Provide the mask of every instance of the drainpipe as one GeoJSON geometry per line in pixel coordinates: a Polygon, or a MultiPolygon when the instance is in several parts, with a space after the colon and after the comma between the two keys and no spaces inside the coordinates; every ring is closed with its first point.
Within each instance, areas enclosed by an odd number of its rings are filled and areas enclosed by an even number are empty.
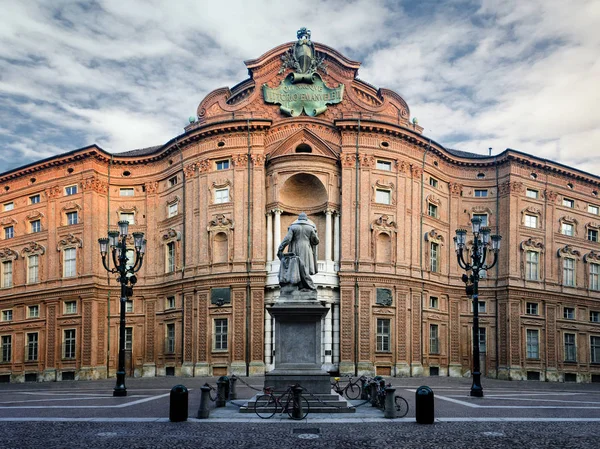
{"type": "MultiPolygon", "coordinates": [[[[496,273],[495,288],[495,319],[496,331],[495,335],[496,371],[496,378],[498,378],[499,364],[499,313],[498,297],[499,275],[499,263],[497,263],[495,269],[496,273]]],[[[494,160],[496,175],[496,229],[495,234],[499,235],[499,175],[498,158],[496,154],[494,160]]],[[[490,149],[490,156],[491,154],[491,147],[490,149]]]]}
{"type": "Polygon", "coordinates": [[[182,314],[181,337],[181,346],[182,350],[181,355],[181,365],[183,366],[184,362],[185,342],[185,338],[184,334],[185,330],[185,306],[184,283],[184,274],[186,259],[186,210],[185,206],[186,198],[186,181],[184,168],[183,153],[176,138],[175,144],[180,154],[180,163],[182,174],[182,208],[183,214],[182,237],[182,259],[181,276],[182,314]]]}
{"type": "Polygon", "coordinates": [[[245,343],[246,377],[249,377],[250,355],[250,324],[251,302],[251,280],[250,278],[251,268],[252,235],[251,230],[252,194],[252,173],[251,166],[252,162],[251,157],[251,139],[249,118],[247,120],[247,177],[247,255],[246,268],[247,274],[246,297],[245,343]]]}
{"type": "Polygon", "coordinates": [[[354,307],[354,347],[355,369],[355,376],[358,376],[358,361],[359,357],[358,350],[358,340],[359,334],[358,330],[359,316],[359,298],[358,300],[359,290],[358,280],[359,266],[359,202],[360,182],[359,171],[360,167],[359,160],[359,148],[360,126],[360,115],[358,121],[356,143],[356,154],[355,169],[356,173],[355,180],[355,259],[354,266],[355,270],[354,307]]]}
{"type": "MultiPolygon", "coordinates": [[[[107,322],[108,327],[107,334],[107,352],[106,356],[107,378],[109,377],[110,361],[110,322],[111,318],[110,305],[111,301],[110,300],[111,293],[110,286],[110,277],[107,271],[107,277],[109,288],[107,298],[107,311],[108,309],[107,322]]],[[[108,182],[107,205],[107,236],[110,229],[110,191],[111,169],[113,162],[114,155],[111,154],[111,158],[108,167],[108,182]]]]}
{"type": "Polygon", "coordinates": [[[423,316],[422,316],[424,305],[424,290],[425,286],[424,281],[423,256],[423,242],[424,238],[423,231],[424,209],[424,174],[426,159],[427,155],[431,148],[431,138],[429,138],[428,146],[423,156],[421,179],[421,199],[420,228],[419,239],[420,267],[422,283],[421,294],[420,335],[420,353],[421,365],[423,365],[423,342],[424,338],[423,333],[423,316]]]}

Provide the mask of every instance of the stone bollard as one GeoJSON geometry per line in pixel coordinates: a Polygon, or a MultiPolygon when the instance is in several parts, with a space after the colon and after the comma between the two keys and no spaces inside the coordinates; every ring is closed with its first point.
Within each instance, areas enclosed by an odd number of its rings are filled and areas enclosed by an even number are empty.
{"type": "Polygon", "coordinates": [[[292,416],[295,419],[301,419],[303,416],[302,402],[301,398],[302,398],[301,394],[304,389],[297,384],[292,387],[294,399],[293,409],[292,416]]]}
{"type": "Polygon", "coordinates": [[[210,408],[210,397],[209,395],[210,391],[210,387],[206,384],[201,387],[201,393],[200,404],[197,417],[199,419],[205,419],[209,418],[210,408]]]}
{"type": "Polygon", "coordinates": [[[236,383],[238,379],[236,375],[232,375],[230,378],[229,398],[231,400],[237,399],[236,388],[236,383]]]}
{"type": "Polygon", "coordinates": [[[396,412],[394,398],[395,388],[390,387],[386,387],[385,390],[386,394],[385,398],[385,402],[384,417],[390,419],[396,417],[396,412]]]}
{"type": "Polygon", "coordinates": [[[377,395],[377,383],[374,381],[370,383],[370,401],[372,406],[376,408],[378,400],[377,395]]]}
{"type": "Polygon", "coordinates": [[[229,392],[229,378],[226,376],[221,376],[217,381],[217,394],[216,407],[225,407],[229,392]]]}

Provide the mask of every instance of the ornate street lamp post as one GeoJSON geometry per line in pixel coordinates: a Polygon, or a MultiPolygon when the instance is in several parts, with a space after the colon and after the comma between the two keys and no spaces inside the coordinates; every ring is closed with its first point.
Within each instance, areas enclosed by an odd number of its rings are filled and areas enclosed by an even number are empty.
{"type": "Polygon", "coordinates": [[[132,296],[133,292],[133,286],[138,281],[134,274],[140,270],[146,249],[146,241],[142,232],[134,232],[133,235],[135,251],[135,260],[128,264],[129,259],[127,255],[128,250],[126,241],[128,234],[128,221],[118,221],[119,231],[108,231],[108,238],[101,238],[98,240],[104,268],[110,273],[118,273],[118,280],[121,284],[120,307],[119,352],[119,357],[116,384],[113,392],[113,396],[126,396],[127,392],[125,384],[125,314],[127,298],[132,296]],[[107,255],[109,247],[112,254],[112,261],[115,268],[109,268],[110,262],[107,262],[107,255]],[[131,287],[127,286],[131,283],[131,287]]]}
{"type": "Polygon", "coordinates": [[[463,273],[462,279],[467,285],[466,289],[467,295],[472,296],[473,304],[473,379],[470,396],[483,397],[483,389],[481,385],[480,360],[479,349],[479,315],[478,286],[481,270],[489,270],[497,263],[501,237],[500,235],[490,235],[490,229],[486,227],[481,227],[481,219],[478,217],[471,219],[473,235],[473,241],[471,249],[471,263],[466,262],[463,253],[467,243],[466,238],[467,231],[463,229],[456,230],[456,236],[454,239],[458,263],[461,268],[468,272],[471,271],[470,277],[463,273]],[[489,249],[494,253],[494,258],[492,264],[486,265],[486,257],[489,249]]]}

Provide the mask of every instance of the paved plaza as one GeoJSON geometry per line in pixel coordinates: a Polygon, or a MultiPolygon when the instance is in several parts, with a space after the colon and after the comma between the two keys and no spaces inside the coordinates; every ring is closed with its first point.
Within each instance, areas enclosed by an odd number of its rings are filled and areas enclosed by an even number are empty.
{"type": "Polygon", "coordinates": [[[598,447],[597,436],[600,430],[600,384],[513,382],[483,379],[485,398],[469,397],[470,379],[442,378],[426,378],[390,379],[397,392],[408,400],[410,408],[408,415],[400,419],[384,419],[383,412],[359,400],[351,402],[357,406],[354,414],[311,414],[302,422],[290,421],[285,414],[265,421],[252,414],[241,414],[238,409],[263,386],[263,378],[241,378],[237,385],[238,399],[229,403],[223,408],[212,408],[209,420],[196,420],[200,397],[200,387],[207,381],[215,386],[216,378],[167,378],[127,379],[128,397],[116,398],[112,396],[113,380],[48,383],[0,384],[0,427],[2,431],[1,448],[41,447],[40,440],[44,447],[126,447],[130,448],[173,447],[229,447],[266,448],[292,444],[297,447],[477,447],[598,447]],[[432,425],[418,425],[415,420],[415,389],[424,384],[434,389],[436,422],[432,425]],[[189,420],[182,423],[168,422],[170,387],[180,383],[189,388],[189,420]]]}

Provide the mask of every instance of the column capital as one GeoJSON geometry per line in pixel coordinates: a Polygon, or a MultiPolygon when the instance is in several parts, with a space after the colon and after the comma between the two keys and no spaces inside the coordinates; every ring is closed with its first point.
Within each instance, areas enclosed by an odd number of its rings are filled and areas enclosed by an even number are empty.
{"type": "Polygon", "coordinates": [[[271,212],[277,215],[281,215],[283,212],[283,210],[278,208],[274,209],[272,209],[271,212]]]}
{"type": "Polygon", "coordinates": [[[335,209],[331,208],[326,208],[324,212],[325,212],[326,215],[331,215],[335,213],[336,212],[335,209]]]}

